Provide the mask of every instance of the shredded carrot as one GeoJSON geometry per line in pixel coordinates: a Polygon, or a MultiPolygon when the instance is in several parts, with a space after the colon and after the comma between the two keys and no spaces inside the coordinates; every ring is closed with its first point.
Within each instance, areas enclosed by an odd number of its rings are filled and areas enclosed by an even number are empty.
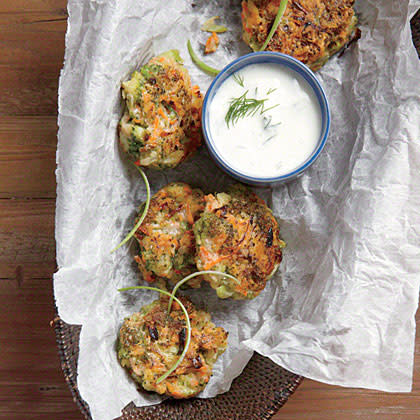
{"type": "Polygon", "coordinates": [[[194,224],[194,220],[189,203],[187,201],[186,204],[186,214],[187,220],[190,225],[192,225],[194,224]]]}
{"type": "Polygon", "coordinates": [[[205,196],[206,206],[206,211],[213,211],[213,210],[218,208],[219,204],[213,194],[209,194],[205,196]]]}
{"type": "Polygon", "coordinates": [[[160,122],[159,118],[156,116],[154,120],[152,133],[150,137],[150,143],[152,143],[157,138],[159,134],[159,130],[160,122]]]}
{"type": "Polygon", "coordinates": [[[179,304],[178,303],[174,301],[172,305],[172,309],[175,310],[179,310],[180,308],[179,304]]]}
{"type": "Polygon", "coordinates": [[[193,387],[197,387],[198,385],[198,380],[194,378],[191,379],[191,384],[193,387]]]}
{"type": "Polygon", "coordinates": [[[220,256],[220,257],[212,261],[211,261],[204,265],[204,269],[207,270],[211,269],[213,267],[221,261],[227,258],[226,256],[220,256]]]}
{"type": "Polygon", "coordinates": [[[160,106],[158,109],[158,114],[162,116],[164,119],[168,120],[168,116],[166,114],[162,109],[160,106]]]}
{"type": "Polygon", "coordinates": [[[153,283],[155,280],[151,274],[151,273],[145,271],[141,274],[143,274],[143,277],[145,281],[149,283],[153,283]]]}
{"type": "Polygon", "coordinates": [[[245,25],[244,24],[244,29],[247,33],[252,34],[252,29],[249,27],[245,25]]]}
{"type": "Polygon", "coordinates": [[[200,254],[203,255],[205,261],[207,261],[205,265],[203,266],[204,270],[208,270],[221,261],[229,257],[230,256],[216,256],[208,251],[205,247],[201,246],[200,249],[200,254]]]}
{"type": "Polygon", "coordinates": [[[216,32],[212,32],[212,33],[208,39],[207,40],[205,46],[205,54],[207,54],[212,53],[216,51],[219,45],[219,38],[216,32]]]}
{"type": "Polygon", "coordinates": [[[243,1],[242,4],[243,10],[245,13],[249,13],[249,9],[248,9],[246,1],[243,1]]]}
{"type": "Polygon", "coordinates": [[[151,99],[151,93],[150,95],[147,91],[143,91],[142,96],[143,102],[145,102],[145,103],[150,101],[151,99]]]}
{"type": "Polygon", "coordinates": [[[208,369],[207,365],[203,365],[200,369],[200,372],[204,374],[205,373],[207,373],[208,369]]]}
{"type": "Polygon", "coordinates": [[[183,394],[176,389],[172,384],[168,383],[167,384],[167,388],[172,395],[173,396],[176,398],[183,398],[183,394]]]}

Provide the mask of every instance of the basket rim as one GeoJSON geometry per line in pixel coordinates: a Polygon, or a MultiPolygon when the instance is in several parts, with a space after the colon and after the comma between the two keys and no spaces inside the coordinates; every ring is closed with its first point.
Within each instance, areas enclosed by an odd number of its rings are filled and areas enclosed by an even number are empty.
{"type": "MultiPolygon", "coordinates": [[[[87,420],[92,420],[92,418],[88,404],[82,398],[78,389],[77,382],[77,370],[75,371],[70,365],[70,359],[76,355],[68,354],[68,347],[64,344],[67,335],[63,328],[68,327],[83,327],[80,325],[76,325],[68,324],[61,319],[59,315],[54,297],[54,309],[55,313],[54,324],[54,328],[56,336],[56,340],[61,367],[66,382],[72,394],[73,400],[85,418],[87,420]]],[[[290,396],[295,392],[304,379],[304,377],[289,371],[293,378],[282,391],[282,392],[275,396],[273,404],[262,415],[261,420],[270,420],[287,401],[290,396]]],[[[77,346],[78,348],[79,337],[77,337],[77,346]]],[[[230,390],[225,393],[220,395],[229,394],[230,390]]],[[[254,358],[256,353],[253,354],[252,358],[254,358]]],[[[237,377],[240,378],[242,374],[237,377]]]]}

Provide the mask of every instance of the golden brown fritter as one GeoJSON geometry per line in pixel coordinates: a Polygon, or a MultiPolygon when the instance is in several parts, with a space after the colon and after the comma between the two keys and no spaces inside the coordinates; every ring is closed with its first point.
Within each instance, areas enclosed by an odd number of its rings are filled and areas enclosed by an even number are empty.
{"type": "Polygon", "coordinates": [[[238,184],[230,188],[229,192],[206,196],[206,207],[202,216],[194,225],[197,250],[196,264],[199,270],[211,270],[220,271],[231,275],[239,279],[239,284],[233,280],[219,275],[206,274],[202,276],[215,289],[219,298],[251,299],[257,296],[265,287],[266,283],[276,270],[282,259],[282,248],[286,245],[279,239],[279,226],[271,211],[261,199],[242,185],[238,184]]]}
{"type": "Polygon", "coordinates": [[[175,398],[189,398],[194,396],[204,389],[211,376],[213,366],[217,359],[226,349],[228,333],[223,329],[214,325],[209,314],[202,310],[197,310],[190,301],[184,298],[180,298],[189,315],[191,326],[191,341],[185,357],[182,362],[172,374],[160,383],[156,383],[159,377],[166,373],[177,361],[184,348],[187,335],[185,316],[179,305],[174,301],[169,316],[167,312],[168,298],[162,297],[131,316],[125,319],[119,333],[118,346],[118,358],[122,366],[128,369],[132,377],[146,390],[168,395],[175,398]]]}
{"type": "Polygon", "coordinates": [[[125,150],[138,166],[160,169],[173,168],[195,152],[202,142],[201,127],[201,119],[202,97],[198,86],[192,86],[188,72],[183,65],[177,50],[171,50],[150,60],[148,64],[133,73],[130,80],[122,84],[122,92],[126,105],[125,111],[119,125],[119,137],[121,146],[125,150]]]}
{"type": "MultiPolygon", "coordinates": [[[[355,0],[289,0],[284,14],[277,30],[265,50],[275,51],[291,55],[309,66],[314,71],[320,69],[330,57],[341,49],[355,37],[360,37],[360,31],[356,28],[357,20],[353,7],[355,0]]],[[[242,4],[243,39],[253,49],[257,51],[262,47],[272,26],[280,4],[280,0],[244,0],[242,4]]]]}
{"type": "MultiPolygon", "coordinates": [[[[173,285],[190,273],[196,271],[195,262],[195,240],[192,228],[193,224],[200,216],[205,206],[204,195],[201,190],[192,188],[184,183],[171,183],[158,191],[151,199],[150,206],[146,217],[135,234],[140,247],[140,255],[135,257],[144,279],[152,284],[157,280],[167,280],[173,285]]],[[[187,282],[190,287],[199,287],[201,279],[197,277],[187,282]]]]}

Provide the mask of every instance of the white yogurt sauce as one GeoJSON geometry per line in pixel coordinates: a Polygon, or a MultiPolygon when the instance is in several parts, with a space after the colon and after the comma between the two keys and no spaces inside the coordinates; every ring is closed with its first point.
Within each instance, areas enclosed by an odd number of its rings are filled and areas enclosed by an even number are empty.
{"type": "Polygon", "coordinates": [[[210,104],[209,113],[209,130],[217,152],[228,165],[239,172],[250,176],[267,178],[283,175],[296,169],[307,160],[315,149],[320,139],[322,118],[319,103],[312,89],[301,76],[284,66],[270,63],[247,65],[235,73],[237,80],[243,80],[243,87],[231,76],[220,86],[210,104]],[[225,120],[232,99],[242,96],[247,91],[246,98],[259,100],[267,99],[264,103],[264,113],[260,109],[252,116],[246,116],[237,120],[236,124],[228,126],[225,120]]]}

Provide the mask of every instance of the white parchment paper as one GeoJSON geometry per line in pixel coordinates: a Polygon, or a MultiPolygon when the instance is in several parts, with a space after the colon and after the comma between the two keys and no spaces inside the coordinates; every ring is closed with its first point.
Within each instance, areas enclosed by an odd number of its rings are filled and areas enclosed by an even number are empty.
{"type": "MultiPolygon", "coordinates": [[[[229,331],[229,348],[216,364],[213,377],[201,397],[211,397],[228,390],[255,350],[297,374],[334,384],[391,391],[411,391],[415,329],[414,315],[418,304],[420,273],[420,65],[411,40],[409,21],[420,1],[360,0],[357,5],[363,37],[340,57],[335,57],[317,74],[329,97],[332,113],[332,126],[328,144],[316,164],[298,180],[272,190],[259,190],[259,194],[268,200],[281,223],[281,233],[288,245],[280,271],[260,296],[251,302],[219,300],[209,287],[190,293],[194,302],[209,309],[216,323],[229,331]]],[[[193,80],[205,91],[212,79],[202,74],[191,62],[186,51],[186,40],[190,37],[197,52],[207,36],[199,30],[201,22],[214,15],[221,15],[231,31],[221,36],[221,48],[205,61],[219,68],[250,49],[240,40],[240,1],[194,1],[170,0],[70,0],[65,60],[59,87],[59,140],[57,156],[57,197],[56,230],[58,271],[53,279],[60,318],[71,324],[82,324],[78,377],[80,395],[89,404],[94,420],[114,419],[131,400],[140,406],[158,403],[162,398],[140,392],[117,362],[115,347],[117,334],[123,318],[157,297],[154,293],[119,294],[116,288],[138,284],[139,278],[132,257],[135,251],[126,247],[111,255],[110,251],[133,225],[137,207],[145,198],[145,189],[137,172],[133,171],[117,146],[116,127],[121,114],[120,82],[151,56],[172,48],[179,48],[193,80]]],[[[216,168],[204,148],[192,159],[171,171],[147,172],[154,192],[171,181],[185,181],[208,192],[225,188],[232,181],[216,168]]]]}

